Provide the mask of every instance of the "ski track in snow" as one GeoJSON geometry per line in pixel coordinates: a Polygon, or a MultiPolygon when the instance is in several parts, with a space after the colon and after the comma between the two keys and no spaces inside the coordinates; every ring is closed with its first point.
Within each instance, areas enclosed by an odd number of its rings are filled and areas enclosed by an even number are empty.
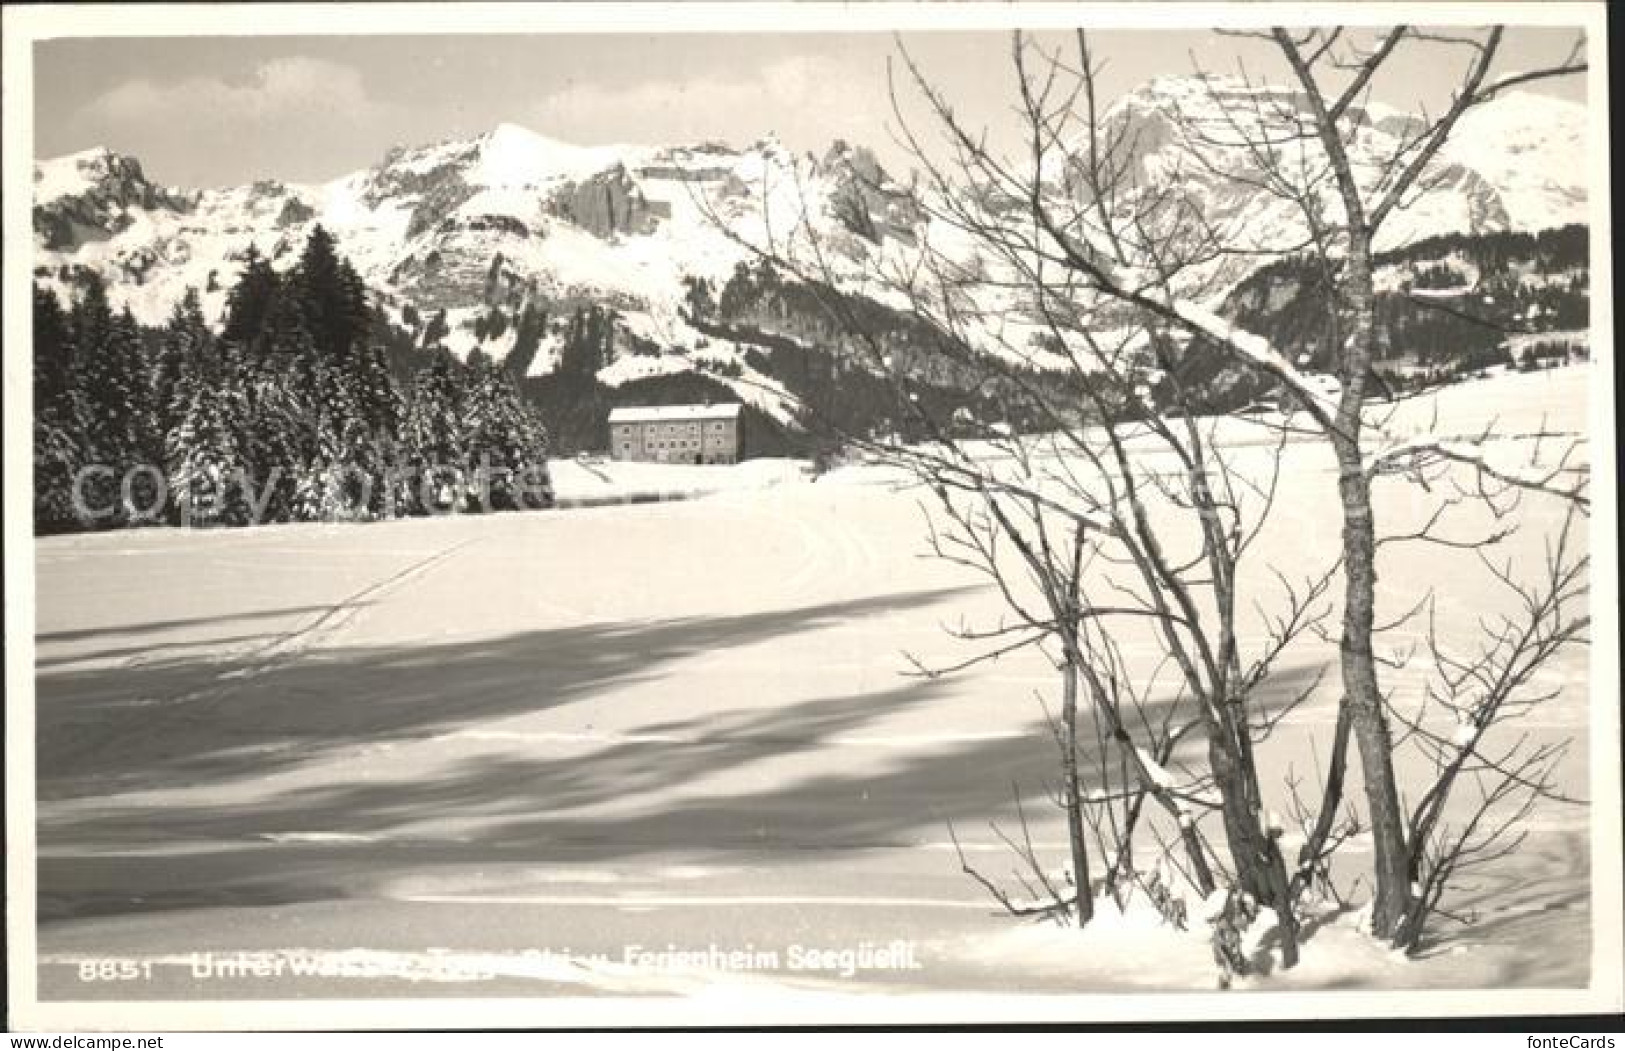
{"type": "Polygon", "coordinates": [[[408,586],[480,539],[476,537],[464,540],[429,555],[382,579],[369,584],[331,605],[305,623],[238,657],[251,663],[246,666],[216,676],[215,682],[227,685],[205,687],[161,703],[181,704],[207,700],[286,665],[319,643],[334,638],[362,614],[369,600],[379,599],[408,586]]]}
{"type": "MultiPolygon", "coordinates": [[[[454,543],[354,592],[319,613],[306,622],[247,653],[248,665],[216,675],[208,685],[170,697],[128,698],[112,706],[181,709],[170,716],[190,723],[208,719],[200,709],[259,678],[286,666],[321,641],[331,640],[356,620],[370,601],[390,595],[418,580],[479,540],[476,536],[454,543]]],[[[85,750],[93,754],[118,749],[127,739],[118,733],[98,737],[94,726],[85,726],[83,732],[95,741],[85,743],[85,750]]],[[[121,669],[133,671],[158,658],[134,656],[120,663],[121,669]]],[[[289,745],[261,747],[260,752],[272,753],[296,746],[289,745]]]]}

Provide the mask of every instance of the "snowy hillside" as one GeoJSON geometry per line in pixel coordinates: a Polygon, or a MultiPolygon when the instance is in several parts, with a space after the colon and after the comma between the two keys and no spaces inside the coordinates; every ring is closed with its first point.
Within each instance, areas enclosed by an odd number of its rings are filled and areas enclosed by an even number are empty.
{"type": "MultiPolygon", "coordinates": [[[[877,257],[905,258],[923,243],[954,256],[953,244],[866,150],[838,142],[822,159],[792,154],[771,136],[742,149],[725,145],[576,147],[507,123],[478,138],[393,150],[374,167],[315,186],[270,182],[192,193],[152,185],[135,159],[98,149],[35,164],[35,280],[66,292],[80,267],[102,273],[115,306],[127,304],[143,323],[160,324],[188,286],[200,290],[206,316],[215,320],[250,245],[281,267],[290,265],[313,223],[334,232],[341,250],[404,326],[420,333],[443,311],[447,345],[461,357],[477,349],[500,361],[515,347],[517,317],[527,308],[549,311],[555,322],[542,336],[528,374],[546,374],[559,362],[563,312],[592,304],[615,312],[617,351],[599,377],[604,383],[702,369],[772,414],[782,414],[772,379],[753,368],[739,345],[708,338],[685,321],[691,282],[703,279],[719,290],[747,254],[715,226],[714,216],[753,238],[769,228],[781,239],[805,220],[818,232],[838,271],[877,257]]],[[[1439,233],[1541,228],[1585,219],[1584,107],[1515,92],[1472,115],[1435,169],[1439,190],[1401,213],[1387,231],[1385,247],[1439,233]]],[[[1137,149],[1138,177],[1152,184],[1173,180],[1221,228],[1258,247],[1279,247],[1299,238],[1291,204],[1237,186],[1224,175],[1246,167],[1225,108],[1292,105],[1291,95],[1216,78],[1161,77],[1120,99],[1107,114],[1108,125],[1128,124],[1137,149]]],[[[1374,110],[1358,144],[1361,178],[1375,180],[1383,157],[1412,118],[1374,110]]],[[[1246,274],[1216,271],[1205,276],[1228,288],[1246,274]]],[[[1065,170],[1050,173],[1064,188],[1065,170]]]]}
{"type": "Polygon", "coordinates": [[[1587,196],[1582,178],[1587,165],[1586,116],[1582,106],[1534,93],[1510,92],[1495,105],[1467,112],[1443,152],[1447,160],[1476,172],[1494,187],[1513,230],[1588,222],[1587,196]]]}

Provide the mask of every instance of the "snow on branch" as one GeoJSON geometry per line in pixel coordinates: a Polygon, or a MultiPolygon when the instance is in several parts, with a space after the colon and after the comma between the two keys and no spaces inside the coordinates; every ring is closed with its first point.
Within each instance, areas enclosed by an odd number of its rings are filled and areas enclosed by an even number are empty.
{"type": "Polygon", "coordinates": [[[1234,325],[1206,308],[1184,300],[1174,300],[1170,308],[1186,324],[1217,342],[1238,352],[1254,364],[1275,375],[1308,405],[1316,407],[1330,419],[1336,415],[1338,407],[1335,401],[1329,398],[1264,338],[1234,325]]]}
{"type": "Polygon", "coordinates": [[[1202,806],[1216,808],[1220,806],[1220,800],[1215,792],[1196,790],[1196,785],[1181,785],[1176,776],[1163,765],[1143,746],[1133,745],[1134,751],[1144,778],[1150,782],[1150,786],[1162,793],[1179,801],[1190,801],[1202,806]]]}
{"type": "Polygon", "coordinates": [[[1569,486],[1560,485],[1559,479],[1565,472],[1565,463],[1553,467],[1521,466],[1493,463],[1484,442],[1450,439],[1429,435],[1402,442],[1374,453],[1366,458],[1364,468],[1369,478],[1389,469],[1418,466],[1429,461],[1446,461],[1472,467],[1482,475],[1507,486],[1559,496],[1572,501],[1583,510],[1589,510],[1589,497],[1586,491],[1586,474],[1569,486]]]}

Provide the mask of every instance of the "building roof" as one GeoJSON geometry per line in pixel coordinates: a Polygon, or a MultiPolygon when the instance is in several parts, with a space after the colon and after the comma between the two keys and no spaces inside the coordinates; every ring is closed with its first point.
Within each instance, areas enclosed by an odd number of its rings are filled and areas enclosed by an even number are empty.
{"type": "Polygon", "coordinates": [[[733,419],[738,417],[742,407],[738,402],[712,405],[685,405],[622,407],[613,409],[608,416],[609,423],[672,422],[717,419],[733,419]]]}

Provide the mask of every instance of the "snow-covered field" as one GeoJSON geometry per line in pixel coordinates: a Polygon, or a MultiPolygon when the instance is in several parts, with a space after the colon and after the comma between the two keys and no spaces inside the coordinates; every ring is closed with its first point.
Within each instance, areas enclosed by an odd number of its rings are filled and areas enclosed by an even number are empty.
{"type": "MultiPolygon", "coordinates": [[[[1026,797],[1037,846],[1062,865],[1065,839],[1042,799],[1053,746],[1033,694],[1051,681],[1033,652],[937,680],[907,677],[903,650],[938,663],[966,655],[941,626],[998,617],[994,591],[925,553],[918,496],[885,483],[877,468],[849,468],[812,483],[791,463],[692,468],[554,464],[560,497],[587,498],[594,488],[711,490],[705,499],[351,526],[306,525],[191,533],[163,529],[44,539],[37,546],[39,979],[42,999],[185,999],[739,991],[1060,993],[1214,989],[1212,956],[1197,937],[1110,915],[1085,934],[1008,920],[960,873],[946,830],[951,820],[976,863],[1001,876],[1013,865],[988,823],[1014,821],[1013,792],[1026,797]],[[84,965],[106,958],[133,961],[134,979],[98,980],[84,965]],[[745,952],[720,966],[683,954],[745,952]],[[261,974],[218,965],[247,959],[261,974]]],[[[1258,989],[1577,988],[1590,980],[1590,809],[1542,803],[1523,849],[1485,873],[1453,905],[1479,915],[1409,962],[1378,950],[1343,916],[1312,935],[1300,969],[1253,980],[1258,989]]],[[[1582,421],[1589,368],[1490,380],[1440,394],[1441,416],[1471,432],[1489,417],[1582,421]]],[[[1299,445],[1287,451],[1288,492],[1261,548],[1306,569],[1337,550],[1336,517],[1325,451],[1299,445]]],[[[1441,585],[1441,618],[1464,622],[1499,601],[1469,553],[1399,548],[1384,557],[1380,612],[1403,609],[1423,581],[1441,585]]],[[[1524,727],[1538,740],[1573,739],[1563,786],[1585,797],[1590,703],[1584,652],[1543,673],[1562,693],[1524,727]]],[[[1266,781],[1313,770],[1337,701],[1327,684],[1262,747],[1266,781]]],[[[1505,555],[1533,562],[1558,515],[1533,501],[1505,555]]],[[[1396,480],[1378,488],[1384,514],[1410,516],[1415,497],[1396,480]]],[[[1292,673],[1306,683],[1335,650],[1321,646],[1292,673]]]]}
{"type": "Polygon", "coordinates": [[[806,480],[810,474],[810,463],[783,459],[760,459],[729,465],[660,464],[612,460],[601,456],[548,461],[557,501],[561,507],[581,507],[607,504],[682,499],[725,492],[759,489],[806,480]]]}

